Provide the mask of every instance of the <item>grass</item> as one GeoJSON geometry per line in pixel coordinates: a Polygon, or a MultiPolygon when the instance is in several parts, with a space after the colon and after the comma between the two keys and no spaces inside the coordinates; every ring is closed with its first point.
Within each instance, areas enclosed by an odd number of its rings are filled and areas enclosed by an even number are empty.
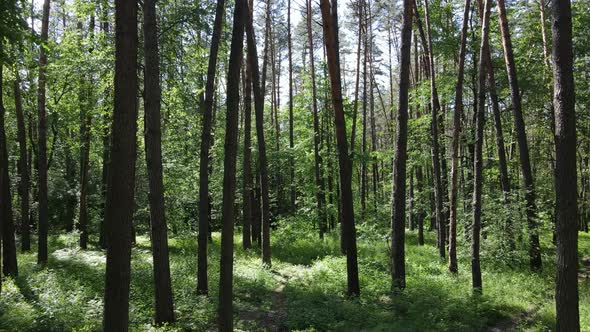
{"type": "MultiPolygon", "coordinates": [[[[336,330],[345,331],[369,330],[374,331],[484,331],[492,326],[502,326],[520,330],[547,331],[554,329],[554,272],[550,241],[543,241],[545,270],[532,274],[525,263],[507,265],[498,262],[490,250],[482,252],[484,295],[472,295],[470,268],[467,247],[463,244],[459,251],[459,273],[454,276],[446,271],[446,262],[439,260],[432,233],[427,233],[425,246],[417,246],[417,235],[413,232],[407,232],[406,252],[407,290],[391,293],[387,240],[371,232],[359,233],[359,266],[362,296],[351,300],[345,296],[346,282],[346,261],[341,255],[336,234],[332,234],[322,241],[301,222],[288,220],[273,232],[273,268],[262,267],[258,250],[245,251],[241,249],[241,234],[236,234],[234,281],[235,328],[239,330],[261,331],[266,329],[316,331],[336,330]]],[[[0,331],[96,331],[101,329],[102,302],[105,264],[104,252],[93,247],[86,251],[77,250],[75,235],[51,236],[49,262],[44,269],[37,266],[35,253],[19,254],[19,278],[5,281],[0,299],[0,331]]],[[[198,331],[215,330],[215,322],[219,272],[219,235],[215,233],[209,256],[210,297],[196,295],[196,236],[170,239],[171,265],[177,322],[170,326],[156,328],[152,325],[153,309],[153,288],[150,246],[148,237],[138,237],[138,244],[133,248],[130,305],[130,322],[132,331],[198,331]]],[[[590,280],[580,280],[580,314],[583,331],[590,331],[590,280]]],[[[580,256],[590,258],[590,235],[580,234],[580,256]]]]}

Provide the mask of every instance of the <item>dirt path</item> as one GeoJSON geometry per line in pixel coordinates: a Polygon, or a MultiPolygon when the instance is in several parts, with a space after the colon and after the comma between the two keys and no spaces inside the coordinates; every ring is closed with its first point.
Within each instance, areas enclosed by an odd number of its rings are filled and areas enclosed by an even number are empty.
{"type": "Polygon", "coordinates": [[[287,302],[283,291],[291,276],[288,275],[276,270],[270,271],[277,282],[277,286],[269,293],[270,306],[270,310],[265,310],[261,308],[257,308],[253,310],[244,310],[239,312],[240,320],[247,321],[256,322],[259,327],[268,332],[277,332],[288,331],[288,328],[286,324],[287,318],[287,302]]]}

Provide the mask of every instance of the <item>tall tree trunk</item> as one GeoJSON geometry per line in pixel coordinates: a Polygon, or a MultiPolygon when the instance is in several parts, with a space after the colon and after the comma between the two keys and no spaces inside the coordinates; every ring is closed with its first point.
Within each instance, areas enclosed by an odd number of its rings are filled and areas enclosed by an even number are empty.
{"type": "Polygon", "coordinates": [[[219,0],[217,1],[213,33],[211,40],[211,46],[209,55],[204,105],[201,105],[203,112],[203,130],[201,134],[201,139],[199,173],[199,220],[198,253],[197,292],[201,294],[208,294],[207,260],[209,221],[209,208],[210,204],[209,189],[209,169],[210,158],[209,153],[212,137],[213,109],[213,100],[218,52],[223,22],[224,8],[225,0],[219,0]]]}
{"type": "MultiPolygon", "coordinates": [[[[88,204],[87,200],[88,190],[88,180],[89,164],[92,115],[90,111],[91,105],[91,101],[89,97],[90,91],[89,91],[86,73],[82,72],[80,76],[78,96],[78,102],[80,109],[80,130],[79,134],[80,144],[80,188],[79,207],[78,230],[80,234],[79,244],[81,249],[87,249],[88,235],[88,204]]],[[[79,35],[79,41],[81,44],[83,35],[82,26],[82,21],[79,21],[77,27],[79,35]]],[[[89,32],[93,38],[94,30],[94,16],[92,16],[90,21],[89,32]]]]}
{"type": "Polygon", "coordinates": [[[138,42],[137,19],[137,3],[133,1],[115,0],[115,79],[113,124],[111,154],[111,164],[108,177],[107,196],[105,215],[107,234],[107,253],[103,329],[110,331],[127,331],[129,319],[129,290],[131,266],[130,267],[134,203],[137,118],[137,92],[138,88],[137,71],[137,50],[138,42]]]}
{"type": "Polygon", "coordinates": [[[411,50],[412,18],[412,14],[414,3],[412,0],[404,0],[400,55],[401,55],[399,92],[399,103],[397,119],[397,133],[393,174],[392,214],[391,221],[392,250],[391,254],[392,264],[392,288],[404,289],[406,285],[405,270],[405,224],[406,202],[407,134],[408,111],[411,50]]]}
{"type": "Polygon", "coordinates": [[[478,293],[482,293],[482,280],[480,262],[480,236],[482,205],[483,169],[483,159],[482,152],[484,135],[485,115],[485,106],[486,68],[486,54],[489,49],[489,28],[491,0],[485,0],[483,14],[480,52],[478,68],[478,80],[479,84],[478,97],[478,107],[476,117],[476,129],[474,159],[474,180],[473,203],[473,214],[472,237],[471,250],[472,284],[474,292],[478,293]]]}
{"type": "MultiPolygon", "coordinates": [[[[5,130],[5,111],[2,98],[0,95],[0,194],[0,214],[2,230],[0,232],[2,236],[2,259],[4,263],[2,271],[2,275],[15,277],[18,275],[17,254],[15,239],[15,229],[12,208],[12,200],[10,183],[7,138],[5,130]]],[[[2,65],[0,65],[0,94],[2,94],[3,81],[2,69],[2,65]]],[[[2,51],[2,46],[0,43],[0,51],[2,51]]]]}
{"type": "Polygon", "coordinates": [[[21,225],[21,251],[26,252],[30,250],[30,208],[29,203],[30,175],[28,165],[27,147],[26,128],[24,118],[24,113],[22,105],[22,99],[19,73],[18,75],[18,68],[15,72],[14,90],[15,106],[15,111],[17,119],[17,125],[19,148],[19,152],[18,169],[20,178],[19,187],[20,203],[21,225]]]}
{"type": "Polygon", "coordinates": [[[356,134],[356,126],[358,110],[359,89],[360,83],[360,70],[361,54],[361,50],[363,31],[363,6],[362,4],[364,0],[357,0],[356,4],[358,11],[357,15],[358,17],[358,35],[357,50],[356,71],[355,88],[353,110],[352,125],[350,142],[350,154],[352,157],[354,153],[354,149],[356,134]]]}
{"type": "Polygon", "coordinates": [[[580,331],[578,300],[578,253],[577,249],[578,239],[577,224],[578,220],[577,205],[576,136],[575,94],[573,70],[572,31],[572,21],[571,4],[569,0],[552,1],[553,25],[552,23],[554,69],[553,71],[556,130],[555,140],[556,146],[556,199],[557,207],[556,240],[557,244],[556,269],[556,331],[580,331]]]}
{"type": "MultiPolygon", "coordinates": [[[[110,152],[110,136],[112,121],[110,114],[110,106],[108,102],[110,95],[110,91],[106,88],[104,91],[103,104],[104,111],[102,118],[103,122],[102,145],[102,163],[101,186],[101,218],[99,228],[99,244],[102,249],[106,249],[107,245],[106,246],[105,212],[107,187],[110,152]]],[[[108,43],[107,38],[109,34],[109,8],[107,0],[103,0],[101,3],[102,11],[100,21],[101,19],[101,30],[104,36],[103,35],[104,44],[100,47],[107,47],[108,43]]]]}
{"type": "Polygon", "coordinates": [[[364,54],[363,59],[363,85],[362,108],[362,122],[361,145],[361,170],[360,174],[361,208],[361,222],[364,221],[366,207],[367,185],[367,165],[366,161],[367,141],[367,91],[368,51],[369,48],[368,43],[368,31],[366,23],[367,21],[367,0],[363,0],[362,3],[363,19],[362,23],[364,28],[363,41],[364,54]]]}
{"type": "Polygon", "coordinates": [[[262,84],[260,83],[258,60],[253,24],[253,13],[249,11],[246,26],[248,54],[248,58],[252,71],[254,99],[255,107],[256,127],[258,146],[258,162],[260,169],[261,199],[262,229],[262,259],[264,264],[270,266],[271,262],[270,233],[270,213],[268,169],[266,154],[266,144],[264,136],[264,93],[265,71],[263,68],[263,75],[262,84]]]}
{"type": "Polygon", "coordinates": [[[38,237],[38,255],[37,259],[39,264],[43,264],[47,262],[48,256],[47,242],[48,230],[48,211],[47,164],[47,132],[46,93],[46,71],[47,59],[45,47],[48,40],[49,17],[50,9],[50,0],[44,0],[41,33],[41,43],[39,59],[38,96],[38,158],[37,162],[38,174],[38,212],[39,216],[38,237]]]}
{"type": "Polygon", "coordinates": [[[294,148],[294,128],[293,105],[293,75],[292,52],[292,43],[291,20],[291,0],[288,0],[287,22],[288,54],[288,58],[289,92],[289,145],[290,151],[289,155],[290,177],[290,205],[291,211],[294,211],[296,207],[296,192],[295,173],[294,148]]]}
{"type": "Polygon", "coordinates": [[[244,98],[244,140],[243,163],[243,238],[243,248],[248,250],[251,246],[252,212],[252,195],[253,191],[251,158],[251,126],[252,118],[251,114],[252,104],[252,77],[251,68],[246,59],[244,81],[244,98]]]}
{"type": "Polygon", "coordinates": [[[504,0],[497,0],[501,31],[502,35],[502,42],[511,95],[514,122],[518,144],[520,164],[524,182],[524,191],[526,207],[526,213],[529,231],[529,246],[530,266],[531,270],[540,270],[542,266],[538,229],[536,218],[535,193],[530,161],[528,144],[525,125],[522,113],[521,99],[515,63],[504,0]]]}
{"type": "Polygon", "coordinates": [[[352,192],[351,183],[352,164],[348,154],[348,150],[342,93],[338,42],[337,33],[337,18],[336,11],[337,5],[336,0],[332,0],[332,8],[329,0],[321,0],[320,5],[322,16],[325,48],[326,47],[334,113],[334,120],[338,149],[340,173],[340,184],[342,204],[342,214],[343,240],[345,244],[347,259],[347,294],[350,296],[356,296],[360,295],[360,289],[358,273],[357,251],[352,192]]]}
{"type": "Polygon", "coordinates": [[[317,91],[315,77],[315,68],[314,49],[312,29],[312,9],[311,0],[307,0],[307,6],[306,19],[307,27],[308,45],[310,50],[309,54],[310,60],[310,71],[312,90],[312,108],[314,135],[314,168],[316,191],[317,207],[317,211],[319,227],[319,238],[323,240],[327,225],[325,209],[325,200],[324,183],[322,171],[322,159],[320,155],[320,130],[317,100],[317,91]]]}
{"type": "Polygon", "coordinates": [[[438,231],[438,238],[439,254],[441,258],[444,258],[446,253],[445,246],[446,239],[445,235],[446,227],[444,218],[443,195],[443,186],[441,177],[441,168],[439,142],[439,125],[438,123],[440,107],[436,84],[436,80],[434,58],[432,47],[432,39],[430,25],[430,20],[428,6],[428,0],[424,0],[425,18],[429,63],[431,96],[432,112],[431,130],[432,134],[432,150],[433,172],[436,216],[438,231]]]}
{"type": "Polygon", "coordinates": [[[165,211],[161,140],[161,97],[160,72],[157,21],[156,0],[144,0],[144,45],[145,67],[144,84],[145,138],[146,160],[149,184],[149,194],[152,250],[154,270],[155,296],[155,324],[172,323],[174,319],[173,298],[170,271],[167,230],[165,211]]]}
{"type": "Polygon", "coordinates": [[[461,129],[461,121],[463,109],[463,88],[465,60],[467,33],[471,1],[465,0],[463,18],[458,69],[457,74],[458,79],[456,84],[455,93],[453,124],[452,153],[451,162],[451,184],[449,224],[449,263],[448,268],[451,273],[458,273],[456,246],[457,244],[456,232],[457,218],[457,199],[458,189],[457,185],[458,173],[458,163],[459,145],[461,129]]]}
{"type": "Polygon", "coordinates": [[[227,80],[227,104],[224,166],[223,191],[221,253],[219,295],[219,331],[233,331],[233,307],[232,303],[233,289],[233,264],[234,204],[236,184],[236,169],[237,139],[239,116],[239,99],[240,69],[243,57],[244,27],[247,15],[248,7],[245,0],[237,0],[235,5],[232,37],[227,80]]]}

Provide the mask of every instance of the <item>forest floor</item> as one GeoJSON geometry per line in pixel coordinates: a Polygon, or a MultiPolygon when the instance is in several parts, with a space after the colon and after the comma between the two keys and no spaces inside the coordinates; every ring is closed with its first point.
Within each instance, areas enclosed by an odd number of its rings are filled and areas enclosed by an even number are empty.
{"type": "MultiPolygon", "coordinates": [[[[550,237],[542,237],[545,270],[539,273],[529,273],[527,261],[517,261],[510,264],[499,263],[494,251],[484,245],[482,253],[483,296],[472,296],[468,247],[463,243],[459,249],[459,275],[453,276],[447,272],[445,261],[438,258],[433,233],[427,233],[425,246],[418,246],[416,234],[408,231],[406,245],[407,287],[403,292],[391,293],[387,238],[377,236],[370,230],[359,231],[359,263],[361,296],[353,300],[346,297],[346,267],[335,233],[321,242],[313,231],[299,229],[302,223],[290,219],[272,233],[273,266],[266,269],[261,263],[258,249],[244,251],[241,247],[241,233],[235,236],[234,292],[235,329],[247,331],[290,331],[295,330],[318,331],[496,331],[519,330],[544,331],[554,329],[554,266],[550,237]]],[[[51,256],[45,269],[38,268],[35,253],[19,254],[19,278],[5,281],[0,299],[0,331],[99,331],[101,324],[105,253],[93,247],[85,251],[78,250],[76,234],[50,237],[51,256]]],[[[170,326],[157,328],[151,325],[153,314],[153,288],[149,237],[139,237],[133,250],[130,316],[131,329],[135,331],[214,331],[218,291],[219,265],[219,235],[214,233],[209,255],[210,297],[196,296],[196,236],[181,236],[170,239],[171,266],[177,322],[170,326]]],[[[590,280],[585,269],[580,270],[580,314],[583,331],[590,331],[590,280]]],[[[590,259],[590,235],[580,233],[580,249],[582,265],[590,259]]]]}

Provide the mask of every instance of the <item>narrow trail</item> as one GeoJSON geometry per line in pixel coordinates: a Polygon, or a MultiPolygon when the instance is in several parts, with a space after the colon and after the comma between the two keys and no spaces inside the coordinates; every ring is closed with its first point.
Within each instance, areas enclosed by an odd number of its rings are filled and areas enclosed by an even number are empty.
{"type": "Polygon", "coordinates": [[[284,289],[293,276],[280,270],[273,270],[270,271],[277,283],[275,288],[269,292],[268,297],[270,304],[269,310],[265,310],[264,308],[260,308],[241,310],[237,313],[242,321],[254,322],[265,331],[272,332],[279,332],[288,331],[287,320],[287,300],[283,292],[284,289]]]}

